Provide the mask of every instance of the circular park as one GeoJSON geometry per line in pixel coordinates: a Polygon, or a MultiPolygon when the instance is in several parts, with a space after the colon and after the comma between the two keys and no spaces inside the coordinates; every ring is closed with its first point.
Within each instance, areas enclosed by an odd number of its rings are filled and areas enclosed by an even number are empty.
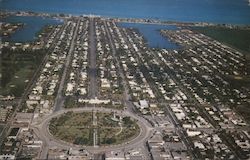
{"type": "Polygon", "coordinates": [[[53,118],[50,120],[48,129],[50,134],[56,139],[64,141],[75,145],[88,146],[105,146],[116,145],[124,143],[134,139],[140,134],[140,128],[136,120],[126,115],[118,114],[115,112],[86,111],[82,112],[74,112],[70,111],[53,118]]]}

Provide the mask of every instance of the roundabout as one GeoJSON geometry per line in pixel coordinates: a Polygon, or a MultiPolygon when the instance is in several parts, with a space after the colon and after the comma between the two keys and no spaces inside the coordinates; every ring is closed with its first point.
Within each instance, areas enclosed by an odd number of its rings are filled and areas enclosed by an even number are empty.
{"type": "Polygon", "coordinates": [[[59,111],[45,117],[41,120],[37,121],[33,121],[33,123],[31,126],[38,136],[44,140],[46,146],[50,148],[63,148],[86,149],[92,153],[97,153],[101,152],[114,150],[129,149],[137,147],[144,143],[151,134],[152,133],[152,129],[144,119],[128,111],[118,110],[108,108],[85,107],[79,108],[63,109],[59,111]]]}
{"type": "Polygon", "coordinates": [[[88,111],[82,112],[72,112],[72,111],[63,114],[57,117],[51,119],[49,123],[49,130],[50,134],[54,136],[57,139],[65,141],[76,145],[89,146],[102,146],[115,145],[123,143],[128,141],[134,138],[139,135],[140,129],[135,120],[127,116],[113,112],[88,111]]]}

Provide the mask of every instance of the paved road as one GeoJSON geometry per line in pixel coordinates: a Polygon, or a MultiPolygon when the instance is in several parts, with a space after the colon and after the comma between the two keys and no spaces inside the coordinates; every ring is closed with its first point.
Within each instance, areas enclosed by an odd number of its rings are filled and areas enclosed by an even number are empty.
{"type": "MultiPolygon", "coordinates": [[[[34,130],[37,135],[43,140],[45,144],[42,152],[40,158],[46,158],[48,150],[48,145],[51,149],[51,147],[58,147],[66,149],[70,147],[78,149],[81,148],[85,148],[92,153],[98,153],[106,151],[117,150],[121,150],[132,149],[140,147],[144,147],[145,155],[148,155],[148,151],[146,148],[146,142],[153,133],[154,131],[152,127],[144,118],[140,116],[135,112],[134,107],[130,99],[129,91],[123,71],[119,65],[119,61],[116,55],[116,51],[113,43],[113,39],[110,32],[107,27],[106,22],[104,24],[115,61],[118,68],[118,71],[123,81],[123,85],[125,89],[124,96],[124,105],[128,108],[124,111],[119,110],[104,108],[97,108],[93,106],[81,108],[66,109],[62,108],[63,104],[62,90],[65,82],[65,78],[67,71],[67,66],[69,66],[70,61],[70,57],[74,47],[73,41],[75,40],[76,34],[77,32],[74,33],[74,37],[71,46],[70,52],[67,58],[67,62],[64,71],[60,86],[56,100],[55,109],[53,114],[49,115],[38,122],[34,121],[34,122],[31,126],[34,130]],[[118,145],[105,147],[91,146],[80,146],[72,144],[56,139],[49,133],[48,128],[49,122],[52,118],[60,115],[70,111],[77,112],[81,112],[92,111],[97,110],[101,112],[111,112],[115,111],[118,114],[129,116],[137,120],[140,127],[141,128],[140,133],[136,138],[128,142],[118,145]]],[[[89,60],[89,83],[90,81],[89,90],[89,98],[95,98],[97,94],[97,81],[96,58],[96,49],[94,19],[90,17],[89,39],[90,37],[89,60]]]]}
{"type": "MultiPolygon", "coordinates": [[[[98,90],[97,81],[97,69],[96,62],[97,56],[96,51],[95,28],[95,23],[94,18],[91,17],[90,19],[89,28],[89,56],[88,54],[89,65],[88,72],[89,80],[88,97],[91,99],[95,99],[93,98],[97,97],[98,90]]],[[[98,135],[96,127],[93,131],[93,146],[96,147],[97,147],[98,140],[97,135],[98,135]]],[[[93,115],[93,125],[96,125],[96,113],[94,110],[93,115]]],[[[95,105],[94,106],[95,108],[95,105]]]]}
{"type": "MultiPolygon", "coordinates": [[[[199,155],[194,154],[193,149],[194,151],[194,147],[191,141],[189,140],[184,128],[180,125],[178,120],[177,119],[175,115],[169,107],[170,106],[166,103],[162,103],[165,107],[164,106],[166,113],[170,119],[172,123],[175,127],[176,128],[176,132],[178,135],[182,140],[189,151],[190,154],[195,158],[199,157],[197,156],[199,155]]],[[[155,89],[157,88],[154,83],[149,83],[154,92],[155,93],[159,92],[155,89]]],[[[125,39],[126,43],[131,49],[133,48],[132,46],[133,44],[126,38],[125,39]]],[[[140,61],[140,57],[138,57],[139,63],[145,63],[142,61],[140,61]]],[[[157,56],[155,55],[154,56],[156,60],[157,58],[159,62],[160,61],[157,56]]],[[[126,37],[125,35],[123,32],[124,37],[126,37]]],[[[147,81],[151,81],[149,80],[147,79],[147,81]]]]}
{"type": "MultiPolygon", "coordinates": [[[[66,59],[66,63],[64,69],[62,77],[60,82],[58,91],[57,96],[55,100],[54,111],[55,112],[59,111],[63,106],[64,100],[64,98],[62,94],[63,89],[65,82],[66,77],[68,69],[70,64],[72,53],[74,49],[74,42],[76,38],[78,26],[79,26],[79,22],[78,21],[73,37],[68,55],[66,59]]],[[[36,134],[43,142],[43,144],[41,152],[39,157],[42,159],[45,159],[47,155],[47,153],[49,149],[49,142],[45,136],[39,133],[40,131],[38,127],[33,126],[33,129],[36,134]]],[[[60,32],[64,29],[66,28],[64,27],[63,27],[60,32]]],[[[60,35],[59,33],[57,37],[60,35]]]]}
{"type": "Polygon", "coordinates": [[[110,46],[112,51],[113,57],[115,61],[115,64],[118,70],[118,72],[120,76],[122,79],[122,84],[124,88],[124,99],[125,101],[129,101],[130,99],[129,91],[128,87],[129,88],[126,82],[125,74],[124,73],[120,66],[119,60],[118,60],[116,51],[113,40],[113,37],[112,37],[110,32],[107,26],[107,22],[105,21],[104,20],[104,25],[108,38],[110,46]]]}
{"type": "MultiPolygon", "coordinates": [[[[11,116],[12,117],[8,119],[10,120],[6,123],[1,135],[0,141],[0,145],[1,145],[4,138],[1,137],[6,137],[8,132],[10,132],[10,129],[14,118],[18,110],[21,106],[23,103],[27,98],[34,86],[36,81],[39,76],[41,71],[43,68],[45,64],[48,60],[49,56],[49,54],[46,54],[42,61],[39,65],[35,72],[34,72],[32,77],[29,81],[24,91],[24,92],[20,98],[17,98],[13,100],[14,102],[12,103],[17,103],[17,108],[16,106],[11,116]]],[[[54,42],[58,39],[61,32],[63,31],[64,27],[63,27],[61,28],[60,29],[59,34],[54,38],[54,42]]],[[[50,52],[54,46],[55,45],[51,45],[48,49],[48,52],[50,52]]]]}
{"type": "MultiPolygon", "coordinates": [[[[114,60],[115,60],[115,64],[118,70],[120,76],[122,80],[122,84],[124,88],[123,98],[124,102],[124,104],[127,108],[126,107],[126,111],[130,113],[130,115],[132,115],[138,118],[142,122],[146,125],[152,127],[152,125],[147,122],[144,118],[138,115],[138,113],[136,113],[133,103],[130,101],[131,97],[129,93],[129,88],[125,76],[125,74],[120,65],[119,60],[117,56],[116,50],[114,45],[114,41],[112,36],[107,26],[107,21],[104,21],[104,23],[105,31],[106,31],[113,56],[114,60]]],[[[153,129],[143,140],[140,144],[141,144],[140,147],[143,147],[144,154],[146,157],[144,158],[150,159],[150,157],[146,155],[150,155],[150,154],[146,146],[146,144],[149,138],[153,133],[153,129]]]]}
{"type": "MultiPolygon", "coordinates": [[[[34,129],[35,132],[44,142],[49,144],[50,148],[54,146],[58,146],[62,148],[69,148],[69,147],[77,149],[85,148],[91,152],[92,153],[98,153],[106,151],[125,149],[130,149],[143,146],[141,144],[145,142],[148,137],[152,134],[153,129],[149,126],[146,125],[141,119],[127,111],[124,111],[106,108],[98,108],[98,109],[94,107],[85,107],[81,108],[63,109],[50,115],[46,117],[42,120],[39,122],[33,122],[33,124],[31,124],[31,128],[34,129]],[[91,111],[95,110],[98,112],[106,112],[110,113],[111,112],[115,112],[119,115],[129,116],[136,120],[141,129],[139,135],[134,139],[128,142],[118,145],[109,146],[105,147],[82,146],[75,145],[61,140],[55,139],[49,132],[48,128],[50,120],[55,117],[59,116],[65,113],[73,111],[74,112],[93,112],[91,111]]],[[[40,157],[44,159],[44,155],[40,157]]]]}
{"type": "Polygon", "coordinates": [[[88,95],[91,100],[97,96],[97,76],[96,59],[96,46],[95,35],[95,31],[94,18],[90,18],[89,29],[89,57],[89,70],[88,68],[89,84],[88,95]]]}
{"type": "Polygon", "coordinates": [[[57,95],[55,101],[54,108],[54,112],[56,112],[62,109],[64,102],[63,90],[65,83],[68,70],[69,70],[72,54],[74,50],[75,42],[78,31],[80,21],[78,19],[77,25],[76,25],[72,40],[70,45],[70,49],[66,58],[66,62],[65,65],[61,79],[58,90],[57,95]]]}

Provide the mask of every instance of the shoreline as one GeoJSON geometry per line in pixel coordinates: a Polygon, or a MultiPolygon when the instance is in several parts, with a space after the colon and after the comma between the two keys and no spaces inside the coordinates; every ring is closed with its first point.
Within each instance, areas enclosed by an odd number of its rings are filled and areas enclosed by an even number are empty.
{"type": "Polygon", "coordinates": [[[184,22],[178,21],[172,21],[164,20],[149,18],[132,18],[112,17],[108,16],[102,15],[104,16],[99,15],[87,14],[78,15],[59,13],[47,13],[28,11],[14,11],[2,10],[0,13],[1,17],[2,15],[11,16],[34,16],[51,18],[60,19],[64,19],[82,17],[98,17],[104,19],[109,19],[113,20],[117,22],[136,23],[150,24],[161,25],[168,25],[185,26],[195,26],[199,27],[212,26],[219,26],[229,28],[242,28],[240,27],[246,28],[250,28],[250,24],[228,24],[222,23],[202,22],[194,22],[182,21],[184,22]]]}

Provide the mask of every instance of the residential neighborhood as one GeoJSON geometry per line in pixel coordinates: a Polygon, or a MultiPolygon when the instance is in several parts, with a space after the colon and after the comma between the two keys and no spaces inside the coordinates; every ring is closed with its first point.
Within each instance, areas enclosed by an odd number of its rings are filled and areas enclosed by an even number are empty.
{"type": "MultiPolygon", "coordinates": [[[[17,159],[21,158],[40,159],[86,159],[127,160],[167,160],[176,159],[180,160],[199,159],[250,159],[250,135],[249,118],[237,109],[250,107],[250,60],[241,52],[229,46],[191,29],[189,24],[162,24],[166,25],[177,25],[178,29],[174,30],[163,29],[159,31],[163,37],[178,45],[179,49],[153,48],[148,46],[148,42],[137,29],[122,27],[119,24],[125,21],[131,23],[148,23],[140,20],[132,19],[107,18],[89,15],[91,16],[64,16],[62,24],[53,26],[36,41],[29,45],[19,44],[22,50],[31,50],[35,52],[42,48],[45,49],[45,54],[33,75],[26,83],[25,88],[21,97],[16,97],[12,94],[0,96],[0,124],[3,124],[3,132],[0,132],[1,140],[0,159],[17,159]],[[52,131],[53,123],[60,125],[61,132],[55,136],[52,131]],[[76,120],[66,116],[74,113],[74,115],[83,114],[76,120]],[[78,143],[70,143],[67,139],[78,143]],[[111,138],[109,134],[115,134],[111,138]],[[74,135],[75,139],[69,139],[74,135]]],[[[17,44],[10,44],[6,42],[0,45],[13,51],[18,50],[17,44]]],[[[6,30],[13,30],[11,25],[5,24],[4,27],[11,28],[6,30]]]]}

